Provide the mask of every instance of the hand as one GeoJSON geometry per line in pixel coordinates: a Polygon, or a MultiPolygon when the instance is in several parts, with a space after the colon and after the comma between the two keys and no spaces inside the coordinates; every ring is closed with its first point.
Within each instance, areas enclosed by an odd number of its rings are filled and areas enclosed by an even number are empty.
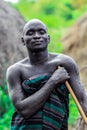
{"type": "Polygon", "coordinates": [[[57,69],[53,74],[51,78],[56,84],[65,83],[63,82],[67,81],[70,77],[68,73],[64,67],[60,67],[62,68],[57,69]]]}

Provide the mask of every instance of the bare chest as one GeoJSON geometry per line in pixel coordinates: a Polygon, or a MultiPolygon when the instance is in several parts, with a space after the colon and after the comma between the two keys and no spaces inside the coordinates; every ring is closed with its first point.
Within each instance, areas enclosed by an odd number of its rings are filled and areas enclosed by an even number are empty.
{"type": "Polygon", "coordinates": [[[55,64],[46,64],[42,65],[35,65],[29,66],[25,66],[22,68],[22,72],[21,76],[22,80],[24,80],[34,76],[37,75],[50,74],[50,75],[57,69],[57,65],[55,64]]]}

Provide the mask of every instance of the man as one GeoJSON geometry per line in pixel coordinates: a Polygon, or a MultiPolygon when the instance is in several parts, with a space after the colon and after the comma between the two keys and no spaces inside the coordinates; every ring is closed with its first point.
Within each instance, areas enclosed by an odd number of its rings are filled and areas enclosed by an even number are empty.
{"type": "Polygon", "coordinates": [[[16,63],[8,68],[7,73],[8,89],[9,95],[15,108],[15,111],[12,118],[11,126],[11,130],[68,130],[68,99],[69,93],[64,83],[68,80],[82,107],[86,114],[87,114],[87,100],[84,90],[80,81],[78,69],[76,64],[74,60],[68,56],[67,56],[63,54],[58,54],[48,53],[47,46],[48,48],[48,44],[50,41],[50,37],[48,34],[47,28],[45,24],[41,21],[37,19],[32,19],[24,26],[23,33],[22,41],[26,47],[27,49],[28,55],[29,56],[24,59],[16,63]],[[57,67],[61,66],[59,69],[57,67]]]}

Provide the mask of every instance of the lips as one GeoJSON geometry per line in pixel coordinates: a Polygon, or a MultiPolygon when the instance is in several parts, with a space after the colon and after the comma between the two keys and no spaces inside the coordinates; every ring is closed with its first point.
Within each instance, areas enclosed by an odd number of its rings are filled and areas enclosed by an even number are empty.
{"type": "Polygon", "coordinates": [[[36,40],[32,42],[36,43],[41,43],[43,41],[38,40],[36,40]]]}
{"type": "Polygon", "coordinates": [[[35,45],[39,45],[44,41],[33,41],[32,43],[35,45]]]}

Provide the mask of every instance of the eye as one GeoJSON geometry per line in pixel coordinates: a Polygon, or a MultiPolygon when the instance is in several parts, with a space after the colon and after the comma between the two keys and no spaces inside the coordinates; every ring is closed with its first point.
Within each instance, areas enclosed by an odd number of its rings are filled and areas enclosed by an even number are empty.
{"type": "Polygon", "coordinates": [[[45,30],[41,30],[43,29],[39,30],[40,34],[42,34],[42,35],[46,33],[45,30]]]}
{"type": "Polygon", "coordinates": [[[33,30],[29,30],[26,34],[27,35],[31,35],[29,36],[33,35],[34,31],[33,33],[33,30]]]}

